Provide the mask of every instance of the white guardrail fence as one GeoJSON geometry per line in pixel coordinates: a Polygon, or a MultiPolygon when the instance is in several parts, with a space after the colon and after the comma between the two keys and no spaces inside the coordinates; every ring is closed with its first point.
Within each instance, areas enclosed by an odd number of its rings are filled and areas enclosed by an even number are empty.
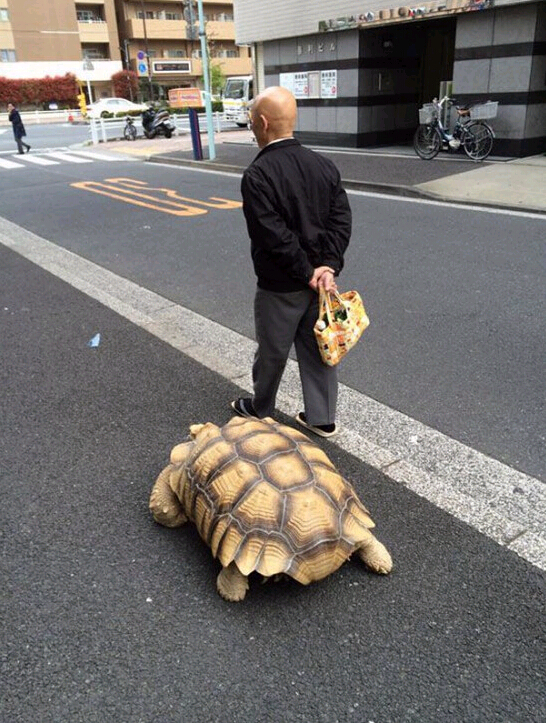
{"type": "MultiPolygon", "coordinates": [[[[68,109],[53,111],[24,111],[20,113],[24,124],[32,125],[37,124],[65,123],[88,124],[92,143],[96,144],[110,140],[123,138],[126,120],[126,116],[110,118],[84,119],[78,109],[68,109]]],[[[190,132],[189,119],[188,114],[172,114],[171,119],[176,128],[175,135],[182,135],[190,132]]],[[[233,127],[236,123],[225,120],[223,112],[215,111],[213,115],[213,121],[216,132],[221,132],[224,126],[233,127]]],[[[133,121],[139,137],[144,135],[140,116],[133,116],[133,121]]],[[[206,132],[206,113],[201,113],[198,117],[201,132],[206,132]]],[[[0,126],[10,126],[7,113],[0,115],[0,126]]]]}
{"type": "MultiPolygon", "coordinates": [[[[67,109],[63,110],[59,110],[45,111],[41,110],[31,111],[19,111],[24,124],[32,125],[37,124],[64,123],[71,122],[71,119],[82,121],[82,118],[79,109],[67,109]]],[[[8,112],[0,114],[0,126],[10,126],[11,124],[8,118],[8,112]]]]}
{"type": "MultiPolygon", "coordinates": [[[[111,140],[119,139],[124,137],[124,130],[126,123],[126,116],[121,117],[89,119],[91,140],[94,145],[111,140]]],[[[173,113],[170,117],[175,126],[175,135],[183,135],[190,132],[189,118],[187,114],[179,115],[173,113]]],[[[216,111],[213,115],[213,121],[216,132],[221,133],[224,121],[224,114],[216,111]]],[[[137,130],[137,137],[143,137],[144,135],[140,116],[133,116],[133,122],[137,130]]],[[[201,132],[206,132],[206,113],[198,114],[200,128],[201,132]]],[[[229,123],[230,126],[235,124],[229,123]]]]}

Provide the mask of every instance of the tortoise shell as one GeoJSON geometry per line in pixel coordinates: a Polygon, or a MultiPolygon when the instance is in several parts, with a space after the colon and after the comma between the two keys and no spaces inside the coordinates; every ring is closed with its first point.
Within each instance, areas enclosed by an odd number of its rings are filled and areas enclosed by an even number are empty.
{"type": "Polygon", "coordinates": [[[175,447],[171,455],[169,483],[186,516],[195,523],[200,535],[224,567],[234,562],[244,576],[256,571],[267,577],[284,572],[304,585],[321,579],[336,570],[369,535],[374,524],[352,487],[339,473],[323,451],[301,432],[268,418],[260,420],[235,417],[221,428],[211,423],[193,428],[195,438],[181,456],[175,447]]]}

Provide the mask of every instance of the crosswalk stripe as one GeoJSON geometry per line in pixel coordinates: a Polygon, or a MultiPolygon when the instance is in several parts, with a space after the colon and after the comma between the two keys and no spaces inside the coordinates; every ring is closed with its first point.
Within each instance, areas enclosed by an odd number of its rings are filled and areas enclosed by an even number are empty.
{"type": "Polygon", "coordinates": [[[46,155],[59,160],[64,161],[75,163],[90,163],[93,162],[89,159],[79,157],[68,153],[56,152],[50,152],[46,155]]]}
{"type": "Polygon", "coordinates": [[[18,163],[5,159],[0,158],[0,167],[8,169],[23,168],[25,164],[18,163]]]}
{"type": "Polygon", "coordinates": [[[119,161],[121,157],[117,156],[104,154],[99,152],[83,151],[77,150],[70,152],[78,156],[82,156],[96,160],[100,160],[110,162],[115,161],[119,161]]]}
{"type": "Polygon", "coordinates": [[[54,165],[59,164],[59,161],[54,160],[50,160],[42,156],[26,154],[22,160],[26,163],[27,162],[45,166],[48,165],[54,165]]]}

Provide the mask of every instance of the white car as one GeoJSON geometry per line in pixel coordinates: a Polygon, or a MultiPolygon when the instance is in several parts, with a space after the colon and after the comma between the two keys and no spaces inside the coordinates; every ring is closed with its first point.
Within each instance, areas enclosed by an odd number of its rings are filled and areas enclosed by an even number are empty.
{"type": "Polygon", "coordinates": [[[111,98],[103,98],[89,105],[87,109],[87,115],[91,118],[95,118],[104,117],[109,114],[115,114],[123,112],[136,111],[142,112],[144,110],[148,107],[146,104],[135,103],[123,98],[109,97],[111,98]]]}

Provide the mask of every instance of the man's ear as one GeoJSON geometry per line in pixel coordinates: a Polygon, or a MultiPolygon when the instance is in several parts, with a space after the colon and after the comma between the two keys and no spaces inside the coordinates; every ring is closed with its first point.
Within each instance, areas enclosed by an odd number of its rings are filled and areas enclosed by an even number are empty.
{"type": "Polygon", "coordinates": [[[260,114],[260,118],[263,130],[266,131],[268,130],[269,124],[267,117],[262,114],[260,114]]]}

